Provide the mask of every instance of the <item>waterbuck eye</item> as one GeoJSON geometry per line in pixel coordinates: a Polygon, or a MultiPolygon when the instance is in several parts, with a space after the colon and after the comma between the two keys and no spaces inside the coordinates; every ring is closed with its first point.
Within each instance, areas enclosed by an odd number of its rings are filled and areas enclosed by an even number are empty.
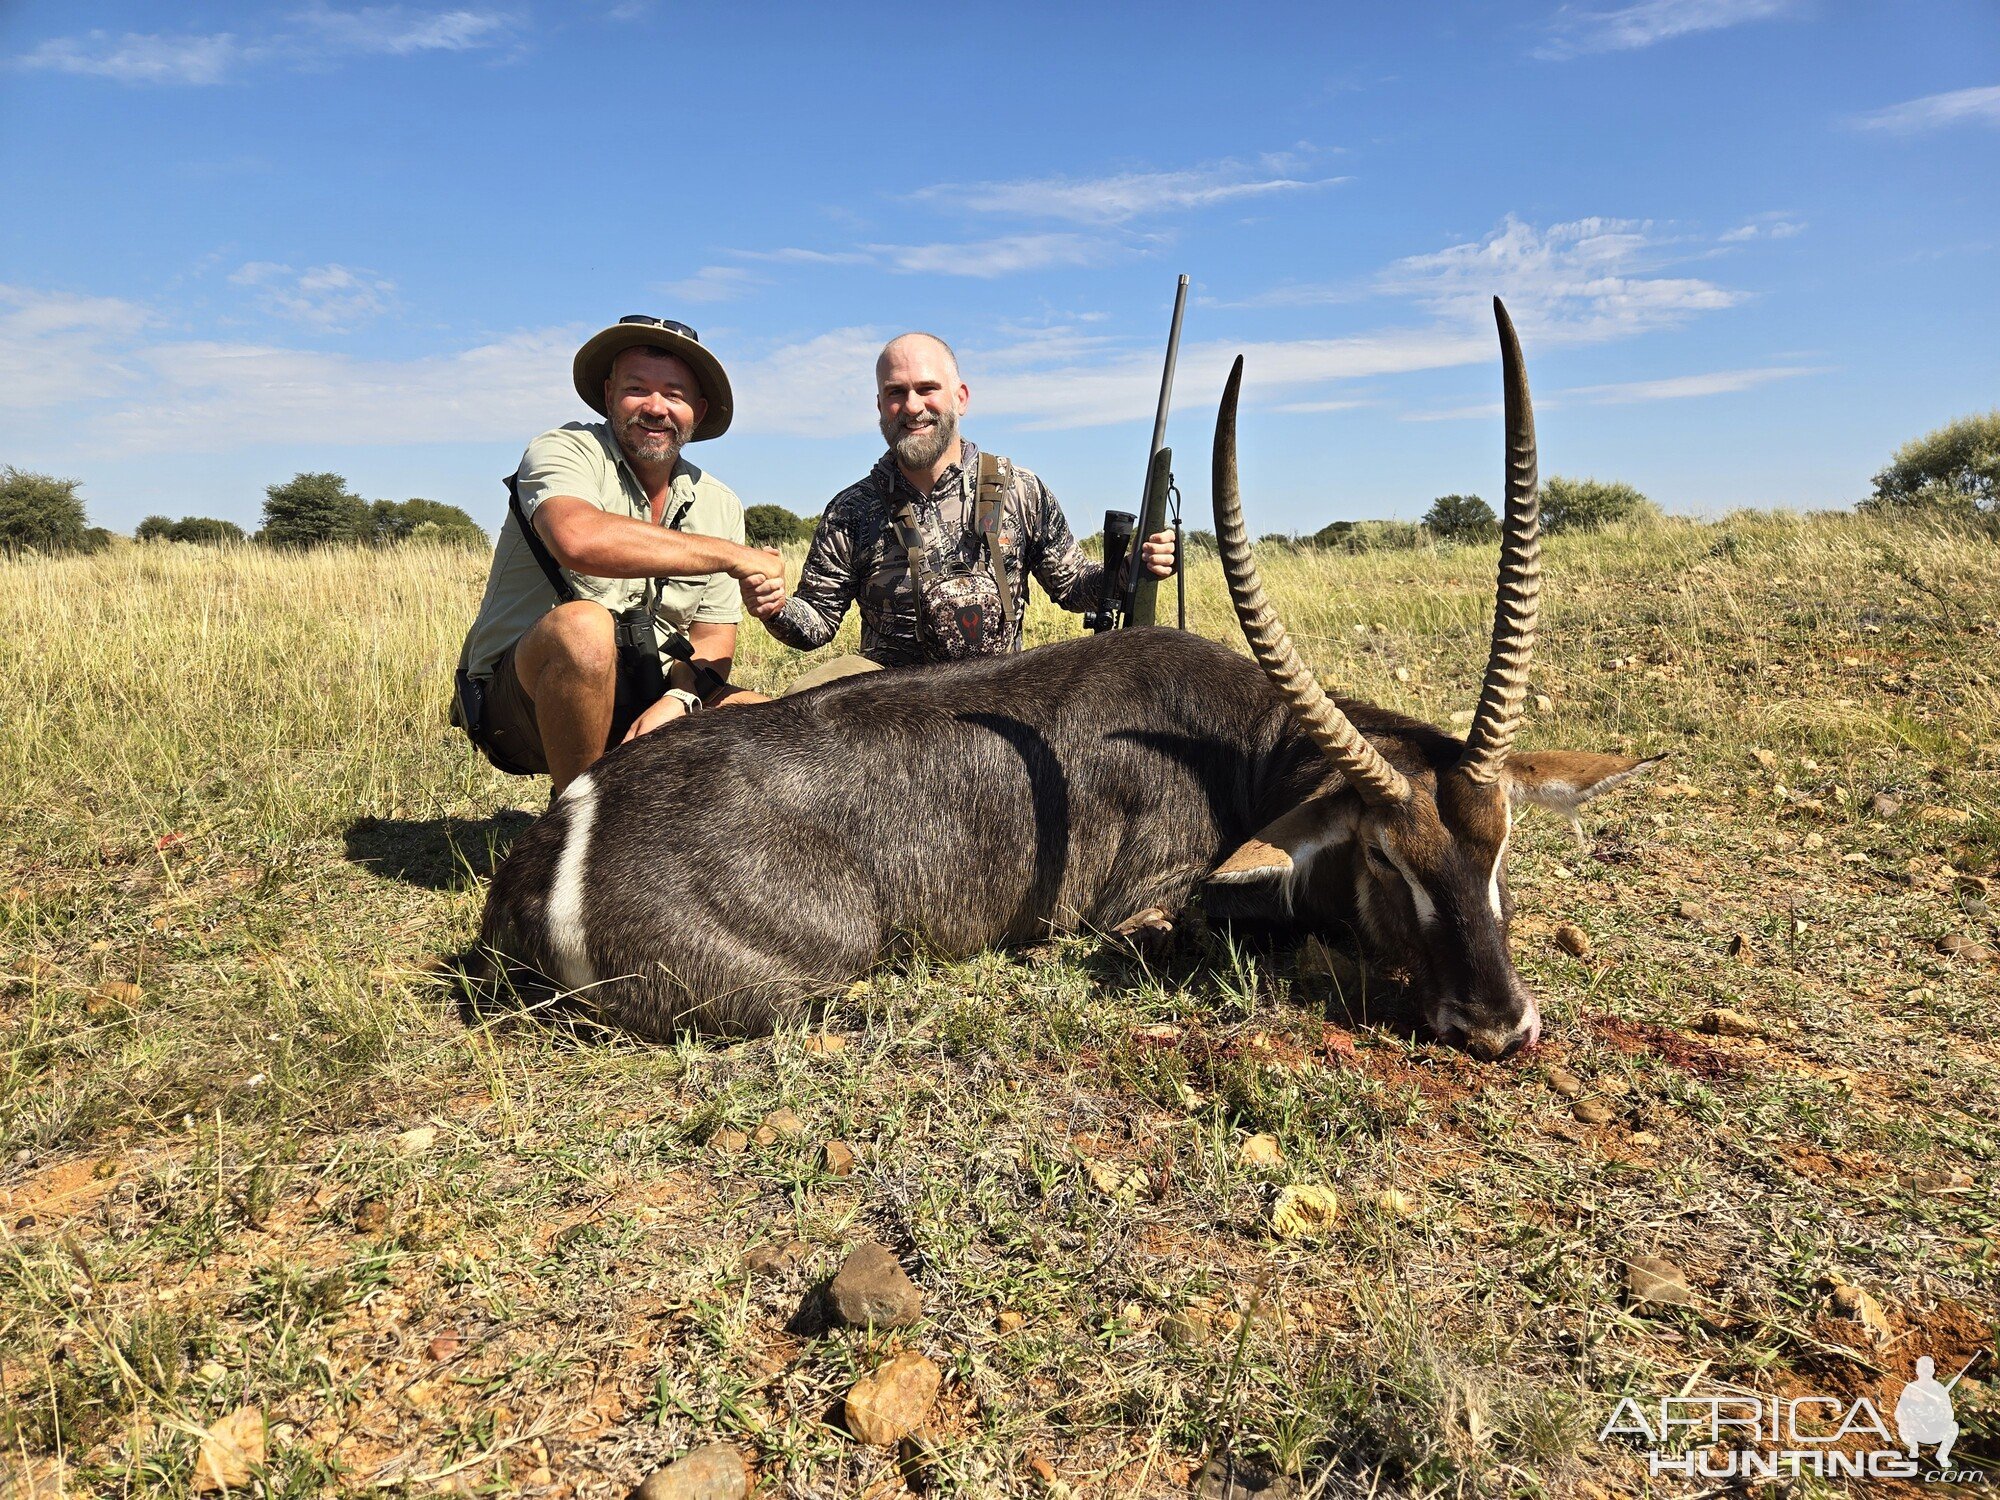
{"type": "Polygon", "coordinates": [[[1385,872],[1395,872],[1395,865],[1384,849],[1377,845],[1370,843],[1365,846],[1367,855],[1370,861],[1385,872]]]}

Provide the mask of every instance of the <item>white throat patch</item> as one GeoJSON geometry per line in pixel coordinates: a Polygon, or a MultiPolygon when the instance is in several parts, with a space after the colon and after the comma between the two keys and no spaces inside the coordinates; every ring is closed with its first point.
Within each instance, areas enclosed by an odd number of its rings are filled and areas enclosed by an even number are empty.
{"type": "Polygon", "coordinates": [[[1507,830],[1498,849],[1489,878],[1488,887],[1490,906],[1497,920],[1504,917],[1500,885],[1501,874],[1511,836],[1513,818],[1511,806],[1506,806],[1507,830]]]}

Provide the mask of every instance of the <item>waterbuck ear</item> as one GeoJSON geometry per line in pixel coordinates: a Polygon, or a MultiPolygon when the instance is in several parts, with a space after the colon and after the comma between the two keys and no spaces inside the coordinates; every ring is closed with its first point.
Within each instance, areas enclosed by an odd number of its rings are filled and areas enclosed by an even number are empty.
{"type": "Polygon", "coordinates": [[[1545,751],[1510,754],[1505,764],[1504,779],[1510,802],[1516,806],[1524,804],[1545,808],[1563,816],[1581,845],[1588,851],[1591,843],[1583,828],[1579,811],[1583,804],[1633,778],[1664,759],[1665,755],[1643,758],[1586,752],[1545,751]]]}
{"type": "Polygon", "coordinates": [[[1510,802],[1546,808],[1572,818],[1583,804],[1621,784],[1665,759],[1664,755],[1642,758],[1588,752],[1544,751],[1509,755],[1505,767],[1505,779],[1510,802]]]}
{"type": "Polygon", "coordinates": [[[1336,799],[1311,799],[1272,821],[1228,856],[1207,878],[1213,883],[1233,885],[1285,880],[1300,870],[1322,849],[1345,838],[1352,830],[1353,808],[1336,799]]]}

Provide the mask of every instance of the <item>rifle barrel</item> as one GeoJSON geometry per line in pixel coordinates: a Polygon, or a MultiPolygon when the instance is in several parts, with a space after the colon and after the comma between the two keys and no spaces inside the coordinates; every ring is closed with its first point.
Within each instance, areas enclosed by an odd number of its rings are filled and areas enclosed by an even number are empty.
{"type": "Polygon", "coordinates": [[[1160,394],[1148,457],[1149,467],[1153,456],[1163,447],[1170,406],[1185,304],[1189,283],[1188,275],[1182,274],[1178,279],[1176,294],[1164,367],[1160,394]]]}

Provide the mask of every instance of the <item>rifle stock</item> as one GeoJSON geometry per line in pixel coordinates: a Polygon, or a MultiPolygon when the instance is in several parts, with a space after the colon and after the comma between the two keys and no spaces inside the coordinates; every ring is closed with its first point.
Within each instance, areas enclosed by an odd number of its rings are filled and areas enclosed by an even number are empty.
{"type": "MultiPolygon", "coordinates": [[[[1172,483],[1172,449],[1162,446],[1153,454],[1137,534],[1139,541],[1152,536],[1165,529],[1167,522],[1168,493],[1172,483]]],[[[1129,625],[1150,625],[1158,623],[1158,598],[1161,582],[1139,563],[1135,554],[1130,564],[1130,581],[1126,586],[1125,619],[1129,625]]]]}

